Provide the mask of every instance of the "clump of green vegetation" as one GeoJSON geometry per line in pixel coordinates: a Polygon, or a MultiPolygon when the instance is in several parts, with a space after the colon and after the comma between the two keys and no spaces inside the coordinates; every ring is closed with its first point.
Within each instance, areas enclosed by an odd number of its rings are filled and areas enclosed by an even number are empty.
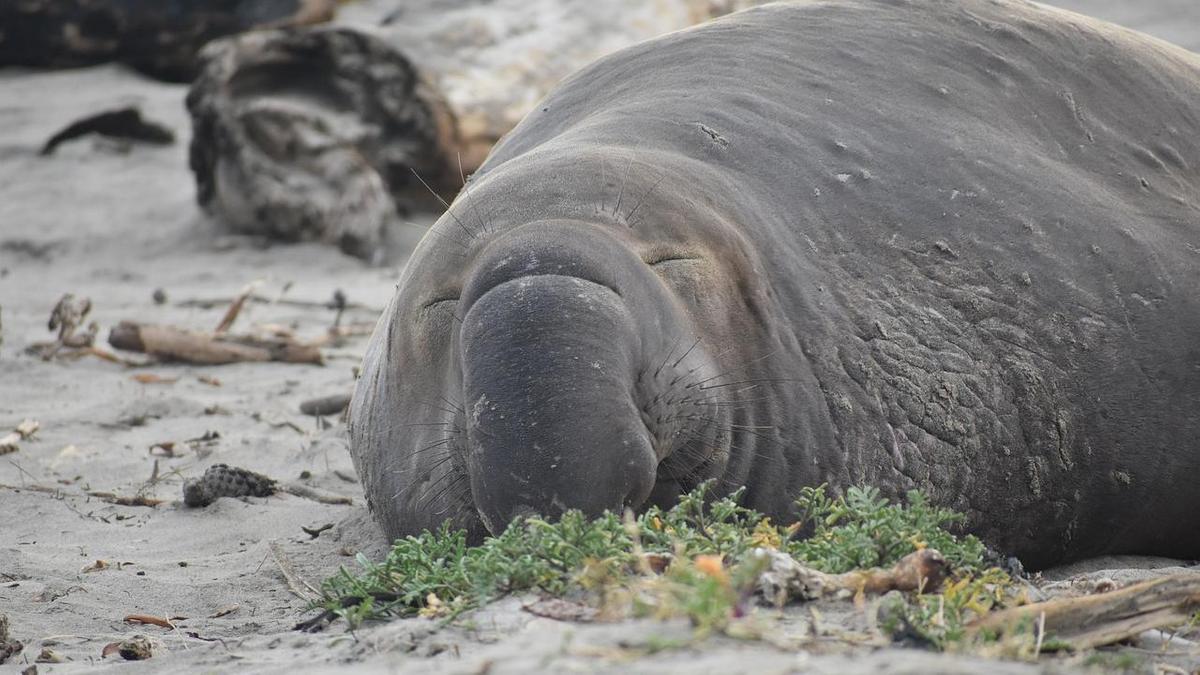
{"type": "Polygon", "coordinates": [[[957,537],[944,528],[961,518],[953,512],[932,507],[919,492],[908,493],[908,505],[892,505],[873,488],[855,488],[835,499],[827,496],[824,487],[805,489],[797,503],[802,520],[782,529],[756,511],[740,505],[741,490],[721,499],[710,498],[706,483],[685,496],[671,509],[651,508],[639,516],[607,514],[593,521],[570,511],[555,523],[532,517],[514,522],[501,534],[473,547],[467,546],[465,533],[447,528],[396,541],[386,560],[375,564],[360,556],[358,573],[344,569],[323,583],[320,607],[357,625],[368,619],[419,614],[453,616],[508,593],[535,590],[556,596],[573,595],[583,598],[624,598],[624,606],[641,615],[689,617],[700,634],[725,630],[747,602],[762,561],[748,560],[747,553],[757,547],[779,548],[820,571],[835,573],[870,567],[887,567],[921,547],[937,547],[957,571],[944,593],[907,604],[897,616],[930,643],[940,647],[960,638],[970,612],[982,613],[1001,600],[1007,577],[998,570],[983,570],[983,546],[973,537],[957,537]],[[652,571],[651,559],[669,563],[661,576],[652,571]],[[812,529],[811,538],[795,537],[804,526],[812,529]]]}
{"type": "Polygon", "coordinates": [[[975,536],[955,536],[946,528],[961,521],[963,516],[953,511],[931,506],[921,491],[908,491],[906,505],[891,504],[873,487],[851,487],[842,498],[832,499],[825,494],[825,487],[804,488],[797,502],[802,524],[812,524],[812,536],[789,543],[785,550],[798,559],[822,571],[840,573],[858,569],[887,566],[919,548],[933,548],[940,551],[954,570],[977,573],[983,572],[985,547],[975,536]]]}

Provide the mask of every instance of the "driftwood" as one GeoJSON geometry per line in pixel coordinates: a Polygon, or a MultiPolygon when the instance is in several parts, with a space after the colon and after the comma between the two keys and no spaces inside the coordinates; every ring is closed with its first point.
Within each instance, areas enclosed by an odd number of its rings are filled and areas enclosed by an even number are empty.
{"type": "Polygon", "coordinates": [[[299,409],[302,414],[313,416],[321,416],[338,414],[344,411],[349,404],[351,396],[348,392],[343,394],[336,394],[304,401],[300,404],[299,409]]]}
{"type": "Polygon", "coordinates": [[[73,67],[110,61],[121,61],[155,77],[178,82],[190,81],[195,72],[196,52],[211,39],[256,28],[304,25],[328,20],[333,14],[335,0],[224,0],[220,2],[198,2],[194,0],[22,0],[0,2],[0,65],[73,67]]]}
{"type": "Polygon", "coordinates": [[[1111,592],[1072,598],[1060,598],[991,613],[976,621],[969,629],[973,635],[990,634],[998,637],[1015,632],[1035,630],[1058,643],[1065,643],[1075,650],[1083,650],[1119,642],[1132,638],[1147,630],[1177,626],[1187,622],[1200,608],[1200,574],[1182,573],[1142,582],[1111,592]]]}
{"type": "Polygon", "coordinates": [[[319,348],[315,345],[284,338],[264,338],[188,331],[169,326],[123,321],[111,330],[108,341],[113,348],[149,354],[164,360],[211,365],[245,362],[279,361],[293,363],[323,364],[319,348]]]}
{"type": "Polygon", "coordinates": [[[789,601],[808,601],[829,596],[869,594],[878,595],[894,590],[910,592],[932,592],[939,588],[947,573],[947,564],[941,553],[933,549],[923,549],[907,555],[889,569],[874,568],[838,574],[828,574],[803,565],[787,554],[773,549],[759,548],[752,552],[753,559],[766,559],[766,569],[758,576],[757,589],[766,600],[781,606],[789,601]]]}
{"type": "Polygon", "coordinates": [[[388,230],[405,212],[442,209],[499,138],[529,112],[556,82],[585,64],[625,46],[759,2],[759,0],[501,0],[487,3],[417,0],[405,4],[375,30],[339,27],[249,33],[213,42],[202,53],[203,66],[186,100],[193,124],[190,163],[196,178],[198,202],[206,211],[237,230],[285,240],[321,240],[359,257],[377,260],[388,230]]]}

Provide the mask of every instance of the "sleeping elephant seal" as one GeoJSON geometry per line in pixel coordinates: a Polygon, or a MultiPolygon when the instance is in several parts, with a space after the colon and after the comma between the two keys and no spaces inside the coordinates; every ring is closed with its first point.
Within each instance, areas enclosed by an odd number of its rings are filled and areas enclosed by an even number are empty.
{"type": "Polygon", "coordinates": [[[745,504],[782,521],[793,517],[790,501],[802,486],[872,484],[893,495],[913,487],[968,515],[968,528],[1035,568],[1107,551],[1200,557],[1200,208],[1200,58],[1163,42],[1066,12],[1010,0],[842,0],[765,6],[616,52],[570,77],[501,142],[413,256],[371,342],[350,412],[352,451],[374,513],[391,537],[431,528],[448,519],[479,536],[522,514],[666,504],[701,480],[715,478],[722,492],[746,485],[745,504]]]}

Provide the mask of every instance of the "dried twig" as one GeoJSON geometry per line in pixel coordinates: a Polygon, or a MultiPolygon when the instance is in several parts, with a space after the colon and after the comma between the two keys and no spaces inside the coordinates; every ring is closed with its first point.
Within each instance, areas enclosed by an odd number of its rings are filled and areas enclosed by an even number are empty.
{"type": "Polygon", "coordinates": [[[170,630],[175,630],[175,626],[171,622],[166,619],[149,615],[135,614],[124,616],[123,622],[128,623],[134,623],[154,625],[169,629],[170,630]]]}
{"type": "Polygon", "coordinates": [[[321,593],[297,574],[277,542],[271,541],[268,545],[272,556],[284,577],[290,591],[299,598],[306,601],[313,601],[319,598],[321,593]]]}
{"type": "Polygon", "coordinates": [[[82,494],[65,491],[57,487],[47,486],[35,484],[19,486],[0,484],[0,490],[25,491],[37,492],[50,495],[60,499],[68,497],[84,498],[91,497],[107,503],[124,506],[154,507],[160,504],[165,500],[149,498],[142,496],[128,497],[105,491],[87,491],[82,494]]]}
{"type": "Polygon", "coordinates": [[[233,300],[215,329],[214,334],[219,335],[227,331],[232,325],[240,313],[248,299],[252,296],[254,291],[261,283],[261,281],[254,281],[246,286],[233,300]]]}
{"type": "Polygon", "coordinates": [[[353,503],[352,498],[346,496],[329,493],[317,490],[308,486],[296,483],[289,483],[279,486],[279,491],[327,505],[350,505],[353,503]]]}

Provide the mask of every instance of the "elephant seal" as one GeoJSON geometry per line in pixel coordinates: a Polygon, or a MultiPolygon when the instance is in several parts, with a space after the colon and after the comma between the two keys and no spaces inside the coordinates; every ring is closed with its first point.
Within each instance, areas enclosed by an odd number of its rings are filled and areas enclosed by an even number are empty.
{"type": "Polygon", "coordinates": [[[641,44],[606,57],[568,78],[503,140],[414,253],[370,343],[350,411],[351,448],[370,506],[388,535],[401,536],[450,520],[478,537],[516,516],[666,504],[701,480],[716,479],[720,493],[745,485],[745,504],[786,523],[801,486],[873,484],[892,496],[919,487],[937,504],[966,513],[968,530],[1034,568],[1112,551],[1200,558],[1200,259],[1200,57],[1163,42],[1068,12],[1013,0],[844,0],[764,6],[641,44]]]}

